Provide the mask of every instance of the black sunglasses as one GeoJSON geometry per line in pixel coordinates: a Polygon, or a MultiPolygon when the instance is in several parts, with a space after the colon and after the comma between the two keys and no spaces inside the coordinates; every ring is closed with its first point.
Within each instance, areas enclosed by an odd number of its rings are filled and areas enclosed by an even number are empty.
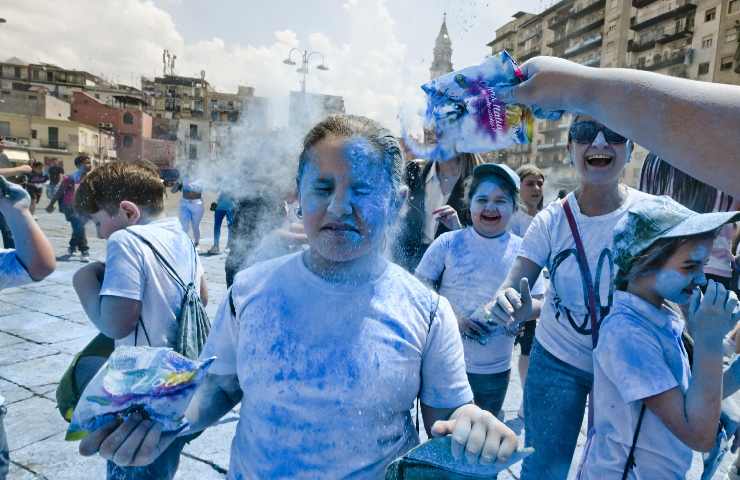
{"type": "Polygon", "coordinates": [[[569,133],[570,137],[575,143],[582,144],[591,144],[595,139],[600,131],[602,132],[607,142],[611,144],[622,144],[626,143],[628,139],[623,136],[604,126],[599,123],[592,121],[580,121],[573,124],[570,128],[569,133]]]}

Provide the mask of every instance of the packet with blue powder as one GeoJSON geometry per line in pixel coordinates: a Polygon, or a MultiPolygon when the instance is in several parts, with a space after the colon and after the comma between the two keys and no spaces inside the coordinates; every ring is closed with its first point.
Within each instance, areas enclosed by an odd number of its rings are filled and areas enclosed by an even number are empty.
{"type": "Polygon", "coordinates": [[[201,361],[188,359],[169,348],[159,348],[120,346],[114,351],[108,360],[87,385],[73,414],[65,440],[80,440],[90,433],[118,419],[123,419],[136,412],[161,424],[164,432],[183,430],[188,425],[184,414],[197,386],[202,382],[207,370],[215,357],[201,361]]]}
{"type": "Polygon", "coordinates": [[[508,52],[503,51],[488,58],[481,64],[443,75],[425,84],[421,88],[426,93],[427,105],[425,116],[425,128],[434,132],[437,144],[422,146],[406,135],[405,141],[413,153],[419,157],[437,161],[446,161],[461,153],[480,153],[493,151],[531,142],[534,128],[534,115],[528,107],[504,103],[497,96],[497,88],[513,86],[525,80],[524,76],[515,61],[508,52]]]}

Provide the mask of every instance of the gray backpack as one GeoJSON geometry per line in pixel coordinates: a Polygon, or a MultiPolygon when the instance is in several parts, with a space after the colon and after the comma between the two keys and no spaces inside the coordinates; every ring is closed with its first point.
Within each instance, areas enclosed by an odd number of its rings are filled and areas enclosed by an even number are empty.
{"type": "MultiPolygon", "coordinates": [[[[179,313],[177,317],[178,329],[177,342],[173,350],[191,359],[197,359],[202,351],[211,327],[210,321],[195,285],[197,272],[196,266],[197,258],[197,252],[193,244],[193,279],[187,284],[183,281],[174,268],[154,246],[149,240],[131,230],[127,230],[150,248],[160,264],[175,282],[184,292],[179,313]]],[[[137,329],[141,326],[149,344],[148,334],[142,318],[140,320],[135,333],[139,334],[137,329]]]]}

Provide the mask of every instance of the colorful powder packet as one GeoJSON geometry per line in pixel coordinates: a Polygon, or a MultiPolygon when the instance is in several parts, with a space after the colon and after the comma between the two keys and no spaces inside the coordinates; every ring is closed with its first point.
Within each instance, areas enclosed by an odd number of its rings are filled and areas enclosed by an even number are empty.
{"type": "Polygon", "coordinates": [[[208,368],[216,357],[200,361],[191,360],[168,348],[134,347],[122,346],[117,348],[86,387],[74,412],[66,434],[65,440],[80,440],[90,433],[118,419],[123,419],[136,412],[161,424],[163,431],[178,431],[188,426],[184,416],[185,411],[198,385],[202,382],[208,368]]]}
{"type": "Polygon", "coordinates": [[[503,51],[488,58],[481,64],[443,75],[421,86],[427,97],[427,107],[425,117],[425,129],[433,130],[437,144],[423,146],[405,134],[404,139],[411,152],[421,158],[437,161],[446,161],[461,153],[480,153],[493,151],[531,142],[534,128],[534,116],[531,110],[525,106],[505,103],[497,97],[496,88],[516,85],[525,79],[517,64],[508,52],[503,51]]]}

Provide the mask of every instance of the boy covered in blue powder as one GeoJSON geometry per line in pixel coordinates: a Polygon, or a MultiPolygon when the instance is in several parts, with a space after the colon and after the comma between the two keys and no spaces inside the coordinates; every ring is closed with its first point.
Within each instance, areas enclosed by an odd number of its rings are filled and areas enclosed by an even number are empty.
{"type": "MultiPolygon", "coordinates": [[[[7,181],[4,177],[0,175],[0,211],[15,239],[17,249],[0,249],[0,289],[15,287],[34,281],[39,281],[52,273],[56,265],[53,249],[49,241],[33,218],[29,210],[30,198],[28,194],[21,186],[7,181]]],[[[3,419],[6,413],[4,399],[0,394],[0,480],[5,480],[9,467],[9,450],[3,424],[3,419]]]]}

